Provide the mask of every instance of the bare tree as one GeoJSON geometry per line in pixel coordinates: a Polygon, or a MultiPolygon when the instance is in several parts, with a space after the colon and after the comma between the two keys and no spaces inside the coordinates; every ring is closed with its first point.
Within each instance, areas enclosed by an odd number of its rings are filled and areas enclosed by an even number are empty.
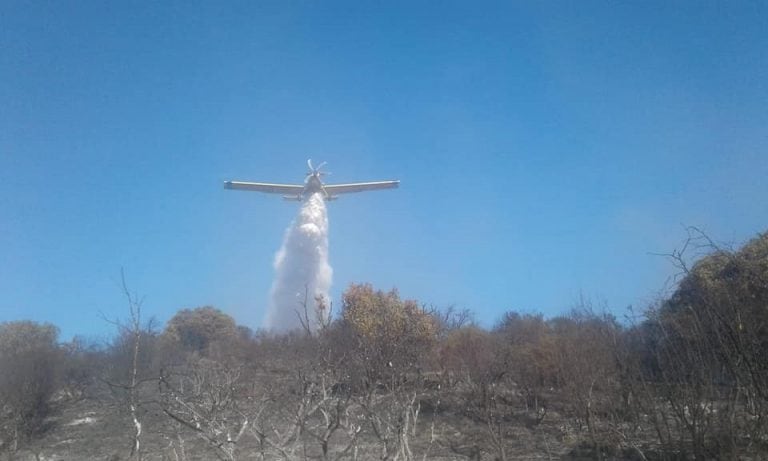
{"type": "Polygon", "coordinates": [[[56,344],[58,329],[51,324],[40,324],[28,321],[0,323],[0,382],[0,449],[14,453],[32,436],[41,432],[44,418],[49,414],[49,401],[55,391],[60,380],[60,369],[58,365],[62,355],[56,344]]]}
{"type": "Polygon", "coordinates": [[[116,326],[118,330],[118,342],[120,347],[127,346],[129,350],[129,362],[125,365],[128,370],[122,370],[123,377],[120,372],[113,376],[107,377],[103,380],[115,392],[123,396],[126,405],[132,422],[131,447],[129,457],[139,460],[143,459],[142,439],[145,429],[141,419],[139,409],[143,402],[141,398],[140,387],[151,380],[146,377],[140,377],[142,353],[142,345],[146,344],[153,327],[151,321],[142,329],[142,307],[144,299],[129,289],[125,277],[125,272],[121,268],[120,277],[121,289],[128,305],[129,318],[127,323],[117,320],[110,320],[103,316],[106,321],[116,326]]]}
{"type": "MultiPolygon", "coordinates": [[[[262,403],[254,401],[253,396],[242,392],[250,386],[245,383],[241,367],[230,367],[207,358],[191,359],[187,365],[168,370],[163,370],[160,376],[158,389],[161,409],[175,424],[174,433],[166,436],[169,440],[178,440],[180,450],[183,450],[184,438],[185,433],[190,433],[206,441],[218,458],[228,460],[236,460],[238,444],[251,423],[252,413],[257,412],[262,403]]],[[[183,455],[183,451],[175,453],[183,455]]]]}
{"type": "Polygon", "coordinates": [[[688,446],[698,460],[725,456],[729,453],[756,448],[754,441],[766,437],[768,370],[764,358],[768,350],[768,319],[764,307],[768,301],[768,234],[762,234],[737,251],[721,248],[697,228],[688,228],[689,234],[681,249],[665,255],[680,272],[680,281],[672,295],[649,312],[649,321],[657,335],[651,349],[658,372],[656,389],[660,391],[670,410],[670,418],[675,427],[665,430],[666,443],[677,440],[678,450],[686,451],[688,446]],[[689,260],[700,256],[694,263],[689,260]]]}
{"type": "Polygon", "coordinates": [[[507,367],[504,360],[503,342],[498,335],[492,334],[477,327],[469,326],[454,331],[444,338],[439,348],[440,361],[443,372],[448,377],[443,382],[446,386],[445,396],[446,403],[455,409],[463,418],[452,427],[453,432],[460,435],[449,440],[447,444],[452,452],[474,459],[479,459],[483,452],[490,452],[499,460],[508,459],[507,446],[508,442],[507,431],[509,427],[511,410],[508,404],[514,400],[511,389],[507,367]]]}
{"type": "Polygon", "coordinates": [[[333,313],[333,304],[322,295],[315,296],[314,303],[309,303],[309,287],[305,284],[305,292],[303,300],[299,304],[299,308],[295,310],[302,329],[307,335],[312,335],[327,329],[331,325],[333,313]]]}
{"type": "Polygon", "coordinates": [[[553,320],[557,344],[559,381],[572,413],[579,425],[583,422],[587,429],[597,459],[603,459],[605,433],[600,426],[600,417],[604,416],[617,399],[619,379],[611,341],[607,339],[616,334],[619,327],[613,317],[607,314],[599,315],[595,314],[588,303],[582,301],[580,307],[569,316],[553,320]]]}

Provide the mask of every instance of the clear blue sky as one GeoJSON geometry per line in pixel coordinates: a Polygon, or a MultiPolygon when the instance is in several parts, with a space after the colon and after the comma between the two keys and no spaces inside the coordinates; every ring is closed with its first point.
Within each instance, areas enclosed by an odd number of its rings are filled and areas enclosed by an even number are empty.
{"type": "Polygon", "coordinates": [[[0,320],[33,319],[58,324],[63,335],[108,336],[113,328],[98,316],[125,317],[127,311],[118,286],[120,268],[124,266],[130,287],[146,296],[144,312],[164,322],[180,308],[214,304],[248,326],[259,327],[268,301],[273,256],[298,206],[269,195],[223,190],[224,179],[300,182],[307,158],[329,161],[330,182],[400,178],[401,189],[347,196],[329,205],[335,300],[350,282],[369,282],[380,288],[398,287],[404,296],[440,306],[452,304],[472,309],[481,323],[489,326],[506,310],[540,311],[550,316],[568,310],[582,293],[620,313],[629,304],[642,308],[658,293],[672,270],[664,259],[647,254],[672,250],[685,236],[682,225],[698,225],[717,240],[739,244],[768,227],[768,9],[766,2],[499,2],[7,2],[0,5],[0,320]]]}

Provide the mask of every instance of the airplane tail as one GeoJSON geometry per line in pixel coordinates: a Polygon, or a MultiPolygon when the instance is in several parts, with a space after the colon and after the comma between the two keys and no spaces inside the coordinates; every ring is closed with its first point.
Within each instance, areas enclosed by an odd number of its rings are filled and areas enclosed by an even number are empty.
{"type": "Polygon", "coordinates": [[[301,196],[299,195],[295,196],[287,195],[282,195],[283,199],[287,201],[301,201],[301,196]]]}

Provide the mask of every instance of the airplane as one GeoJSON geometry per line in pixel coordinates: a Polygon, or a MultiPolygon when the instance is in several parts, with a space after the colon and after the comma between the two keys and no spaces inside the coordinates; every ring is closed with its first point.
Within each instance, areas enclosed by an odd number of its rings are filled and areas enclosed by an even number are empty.
{"type": "Polygon", "coordinates": [[[326,161],[314,168],[310,158],[307,163],[309,169],[303,185],[231,181],[225,181],[224,189],[244,190],[278,194],[283,194],[283,199],[290,201],[302,201],[317,193],[321,193],[325,201],[336,200],[339,194],[385,189],[398,188],[399,180],[378,181],[372,182],[337,184],[324,184],[320,178],[328,174],[320,170],[326,163],[326,161]]]}

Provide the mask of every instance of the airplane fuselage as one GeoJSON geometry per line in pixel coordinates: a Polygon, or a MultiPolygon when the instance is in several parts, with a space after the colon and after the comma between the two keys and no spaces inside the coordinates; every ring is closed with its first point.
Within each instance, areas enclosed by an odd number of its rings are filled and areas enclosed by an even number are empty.
{"type": "Polygon", "coordinates": [[[321,193],[324,199],[328,200],[332,200],[336,198],[331,196],[327,193],[321,180],[320,179],[319,174],[315,173],[311,174],[306,178],[304,188],[300,197],[298,197],[298,200],[305,200],[312,196],[313,194],[317,193],[321,193]]]}
{"type": "Polygon", "coordinates": [[[325,191],[323,187],[323,184],[319,178],[319,175],[313,174],[306,179],[304,193],[303,195],[307,196],[317,192],[322,192],[325,196],[325,191]]]}

